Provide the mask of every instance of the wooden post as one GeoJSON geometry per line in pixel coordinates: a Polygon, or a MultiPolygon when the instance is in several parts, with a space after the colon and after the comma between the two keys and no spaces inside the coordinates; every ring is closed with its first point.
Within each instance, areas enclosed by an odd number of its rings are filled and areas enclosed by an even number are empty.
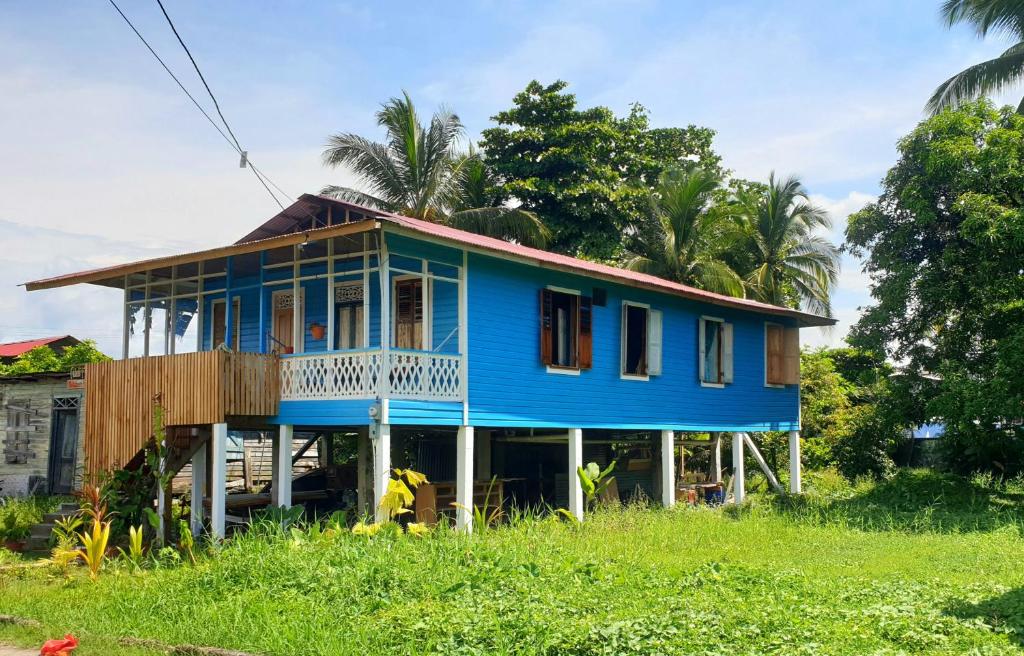
{"type": "Polygon", "coordinates": [[[661,493],[663,506],[667,508],[673,507],[675,503],[675,492],[674,449],[674,432],[670,430],[661,430],[661,493]]]}
{"type": "Polygon", "coordinates": [[[456,528],[468,532],[472,531],[473,513],[473,491],[474,479],[473,475],[474,453],[474,427],[465,425],[458,428],[457,439],[456,512],[456,528]]]}
{"type": "Polygon", "coordinates": [[[734,500],[737,505],[742,504],[745,497],[745,481],[744,458],[744,433],[737,432],[733,434],[733,443],[732,447],[733,453],[734,500]]]}
{"type": "Polygon", "coordinates": [[[387,489],[391,477],[390,473],[391,463],[391,425],[382,423],[371,427],[371,441],[373,446],[374,508],[377,522],[383,522],[389,519],[380,507],[381,500],[387,489]]]}
{"type": "Polygon", "coordinates": [[[584,516],[584,496],[577,472],[578,468],[583,466],[582,442],[582,429],[574,428],[568,431],[568,479],[569,501],[569,510],[578,520],[582,521],[584,516]]]}
{"type": "Polygon", "coordinates": [[[197,537],[203,532],[204,499],[207,493],[206,478],[207,458],[205,443],[194,454],[191,461],[191,509],[190,516],[193,535],[197,537]]]}
{"type": "Polygon", "coordinates": [[[712,448],[711,469],[712,467],[711,476],[714,483],[722,483],[722,470],[721,453],[722,433],[716,432],[711,434],[713,443],[712,448]]]}
{"type": "Polygon", "coordinates": [[[800,443],[800,431],[789,431],[790,484],[789,485],[791,493],[798,494],[802,492],[800,443]]]}
{"type": "Polygon", "coordinates": [[[749,434],[744,433],[744,442],[749,447],[751,454],[764,473],[769,483],[775,491],[781,494],[783,490],[775,475],[756,446],[749,434]]]}
{"type": "Polygon", "coordinates": [[[212,426],[212,447],[211,451],[212,469],[211,500],[211,533],[215,539],[223,539],[226,534],[226,471],[227,423],[217,423],[212,426]]]}
{"type": "Polygon", "coordinates": [[[357,437],[357,503],[358,513],[361,515],[369,512],[372,499],[372,490],[368,484],[368,479],[367,472],[369,464],[369,427],[359,427],[357,437]]]}
{"type": "Polygon", "coordinates": [[[272,474],[272,489],[277,491],[275,502],[278,507],[287,508],[291,507],[292,487],[292,462],[293,426],[282,424],[279,428],[279,435],[275,445],[276,457],[275,468],[272,474]]]}

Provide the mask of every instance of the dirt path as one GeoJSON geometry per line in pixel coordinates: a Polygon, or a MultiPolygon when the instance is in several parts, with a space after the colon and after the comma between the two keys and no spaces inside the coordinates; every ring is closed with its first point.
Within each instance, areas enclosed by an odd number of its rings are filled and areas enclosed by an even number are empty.
{"type": "Polygon", "coordinates": [[[0,656],[38,656],[38,650],[24,649],[0,644],[0,656]]]}

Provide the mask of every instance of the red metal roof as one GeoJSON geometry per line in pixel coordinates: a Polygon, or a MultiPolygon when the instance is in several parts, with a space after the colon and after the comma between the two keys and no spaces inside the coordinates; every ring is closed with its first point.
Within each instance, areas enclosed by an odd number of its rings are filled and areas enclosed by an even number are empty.
{"type": "Polygon", "coordinates": [[[0,343],[0,357],[16,357],[34,348],[47,345],[55,342],[73,337],[69,335],[63,335],[59,336],[47,337],[23,341],[7,343],[0,343]]]}

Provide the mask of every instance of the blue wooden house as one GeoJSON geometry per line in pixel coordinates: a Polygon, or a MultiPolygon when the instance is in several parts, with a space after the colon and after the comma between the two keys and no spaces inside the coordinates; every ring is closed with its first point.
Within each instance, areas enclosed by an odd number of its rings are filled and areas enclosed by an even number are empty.
{"type": "MultiPolygon", "coordinates": [[[[731,433],[741,455],[745,432],[790,431],[791,451],[799,453],[799,328],[831,325],[832,320],[791,309],[714,294],[653,277],[307,194],[233,245],[29,282],[29,291],[85,283],[124,290],[123,359],[87,368],[85,450],[90,472],[130,465],[150,437],[154,407],[159,407],[179,463],[192,459],[198,517],[208,496],[213,533],[223,535],[225,510],[223,461],[228,430],[272,431],[278,444],[271,503],[287,506],[292,500],[290,465],[295,431],[359,436],[358,493],[365,509],[384,492],[392,463],[405,463],[413,450],[416,464],[449,481],[459,503],[471,507],[474,487],[497,476],[510,488],[535,482],[581,517],[584,500],[574,470],[586,460],[606,458],[612,445],[641,444],[621,478],[650,465],[643,487],[670,504],[676,491],[676,437],[681,433],[711,433],[717,449],[720,434],[731,433]],[[421,445],[397,444],[401,435],[414,435],[421,445]]],[[[799,457],[790,484],[799,489],[799,457]]],[[[468,513],[458,511],[459,525],[470,522],[468,513]]]]}

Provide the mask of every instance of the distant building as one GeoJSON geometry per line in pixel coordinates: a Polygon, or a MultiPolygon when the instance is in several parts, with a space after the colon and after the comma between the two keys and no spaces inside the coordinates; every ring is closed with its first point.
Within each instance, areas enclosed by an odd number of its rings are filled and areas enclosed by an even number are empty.
{"type": "Polygon", "coordinates": [[[59,355],[67,348],[79,344],[80,340],[70,335],[64,335],[7,343],[0,343],[0,364],[11,364],[21,355],[35,348],[42,346],[48,346],[59,355]]]}

